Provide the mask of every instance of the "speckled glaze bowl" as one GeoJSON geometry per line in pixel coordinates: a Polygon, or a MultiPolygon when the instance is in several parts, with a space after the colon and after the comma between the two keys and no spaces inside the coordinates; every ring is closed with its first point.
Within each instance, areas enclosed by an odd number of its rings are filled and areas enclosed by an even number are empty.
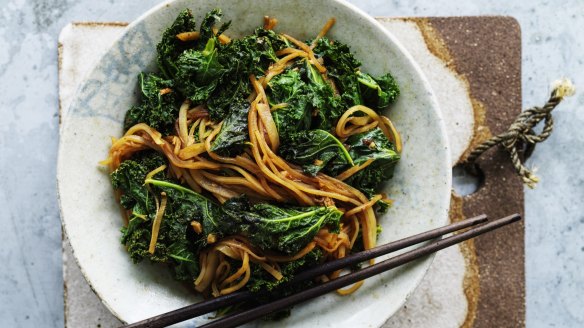
{"type": "MultiPolygon", "coordinates": [[[[440,226],[447,222],[451,182],[450,158],[444,125],[432,90],[417,65],[396,39],[370,17],[347,3],[333,0],[281,1],[176,0],[164,3],[152,9],[133,22],[88,75],[81,85],[64,121],[62,130],[57,174],[62,220],[81,270],[96,293],[115,316],[125,322],[132,322],[181,307],[200,300],[191,289],[172,280],[166,269],[146,262],[137,265],[133,264],[119,240],[122,221],[119,208],[114,199],[106,168],[98,167],[98,162],[107,156],[111,136],[121,136],[124,113],[137,99],[136,77],[139,71],[155,71],[155,46],[164,30],[182,9],[191,7],[199,23],[206,12],[216,7],[223,8],[225,19],[234,21],[227,34],[237,37],[250,33],[261,24],[263,15],[275,16],[279,22],[277,29],[302,39],[314,37],[330,16],[338,21],[329,34],[332,38],[349,44],[366,71],[376,75],[389,71],[396,77],[401,87],[402,95],[388,114],[403,136],[404,150],[393,179],[383,190],[396,202],[391,210],[379,219],[383,227],[378,243],[384,243],[440,226]]],[[[430,257],[368,280],[360,290],[347,297],[330,294],[294,308],[291,317],[277,323],[257,322],[257,326],[318,327],[377,327],[382,325],[403,303],[420,282],[432,260],[430,257]]],[[[181,324],[186,327],[204,323],[207,318],[200,318],[181,324]]]]}

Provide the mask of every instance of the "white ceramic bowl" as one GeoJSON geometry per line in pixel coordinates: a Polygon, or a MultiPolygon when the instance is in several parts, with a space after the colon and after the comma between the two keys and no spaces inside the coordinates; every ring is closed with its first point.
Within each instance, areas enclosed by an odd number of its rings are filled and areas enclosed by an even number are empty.
{"type": "MultiPolygon", "coordinates": [[[[164,30],[182,9],[191,7],[199,23],[206,12],[216,7],[224,9],[225,19],[234,21],[228,33],[232,37],[244,36],[261,24],[263,15],[275,16],[279,22],[277,29],[302,39],[314,37],[330,16],[338,21],[329,34],[332,38],[349,44],[366,71],[376,75],[390,71],[398,80],[403,94],[388,114],[403,135],[404,147],[402,159],[385,191],[395,202],[394,207],[379,220],[384,228],[378,243],[384,243],[447,223],[451,181],[450,158],[444,124],[430,86],[413,60],[395,38],[373,19],[347,3],[333,0],[283,1],[175,0],[156,6],[131,24],[89,74],[81,85],[63,123],[57,174],[62,220],[81,270],[96,293],[113,314],[125,322],[132,322],[184,306],[198,300],[193,291],[173,281],[165,268],[145,262],[134,266],[119,240],[122,220],[118,206],[114,200],[107,172],[96,164],[107,156],[110,136],[121,136],[124,113],[137,99],[136,77],[139,72],[155,70],[155,46],[164,30]]],[[[331,294],[294,308],[291,317],[273,325],[296,327],[378,327],[397,311],[421,280],[431,262],[430,257],[368,280],[358,292],[346,297],[331,294]]],[[[187,327],[204,322],[204,317],[182,324],[187,327]]],[[[259,322],[257,326],[271,326],[270,322],[259,322]]]]}

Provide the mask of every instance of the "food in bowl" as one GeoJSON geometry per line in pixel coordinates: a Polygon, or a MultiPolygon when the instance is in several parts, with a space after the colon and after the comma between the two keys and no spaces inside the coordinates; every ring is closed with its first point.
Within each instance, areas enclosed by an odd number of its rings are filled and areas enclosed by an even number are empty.
{"type": "MultiPolygon", "coordinates": [[[[176,279],[194,283],[195,290],[205,295],[220,296],[245,288],[255,291],[271,290],[290,280],[299,270],[361,250],[374,247],[380,227],[375,214],[387,209],[392,201],[378,191],[379,185],[391,178],[401,152],[400,136],[390,120],[381,114],[399,97],[399,87],[390,73],[376,77],[361,71],[359,61],[345,44],[325,37],[334,22],[332,18],[314,39],[302,42],[284,32],[275,32],[277,19],[265,16],[263,26],[239,40],[228,37],[229,22],[219,25],[223,13],[217,8],[207,14],[198,28],[190,10],[184,10],[164,33],[156,48],[159,73],[141,73],[138,78],[142,101],[128,110],[124,123],[125,134],[119,139],[113,138],[108,158],[101,163],[110,167],[112,183],[125,218],[121,239],[134,263],[146,259],[169,266],[176,279]]],[[[347,294],[359,288],[362,282],[337,292],[347,294]]],[[[340,272],[319,278],[324,281],[335,278],[340,272]]]]}

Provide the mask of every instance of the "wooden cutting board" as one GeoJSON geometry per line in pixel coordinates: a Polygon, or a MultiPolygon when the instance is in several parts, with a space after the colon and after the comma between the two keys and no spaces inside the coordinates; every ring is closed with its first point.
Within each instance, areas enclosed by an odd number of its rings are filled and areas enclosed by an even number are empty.
{"type": "MultiPolygon", "coordinates": [[[[519,25],[512,17],[489,17],[401,18],[376,18],[399,39],[420,65],[437,95],[449,135],[454,167],[476,145],[490,136],[504,131],[521,111],[521,37],[519,25]]],[[[400,310],[383,327],[525,327],[524,225],[520,223],[438,253],[425,278],[400,310]]],[[[505,153],[497,148],[483,154],[479,162],[484,175],[480,188],[471,195],[461,197],[452,192],[450,219],[454,221],[484,213],[495,219],[516,212],[523,214],[523,186],[516,177],[505,153]]],[[[62,31],[59,40],[59,67],[60,111],[62,119],[78,85],[86,72],[115,38],[123,32],[127,23],[101,23],[84,22],[68,24],[62,31]]],[[[74,259],[65,235],[63,241],[64,263],[65,323],[67,327],[115,327],[121,324],[100,302],[84,279],[74,259]]]]}

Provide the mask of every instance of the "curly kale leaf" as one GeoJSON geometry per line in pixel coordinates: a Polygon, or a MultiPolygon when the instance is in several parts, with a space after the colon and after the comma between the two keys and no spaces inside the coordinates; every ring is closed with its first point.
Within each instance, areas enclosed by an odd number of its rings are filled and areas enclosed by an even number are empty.
{"type": "MultiPolygon", "coordinates": [[[[215,38],[215,34],[213,31],[214,26],[220,21],[223,15],[222,10],[218,8],[216,8],[207,13],[202,22],[200,28],[200,36],[199,40],[200,44],[204,44],[208,42],[208,40],[215,38]]],[[[223,24],[217,34],[218,35],[225,31],[229,26],[231,22],[226,22],[228,23],[223,24]]]]}
{"type": "Polygon", "coordinates": [[[141,94],[141,103],[132,107],[126,112],[124,123],[124,129],[126,130],[138,123],[145,123],[151,127],[156,129],[164,134],[171,133],[176,117],[178,116],[180,97],[172,90],[174,83],[170,80],[166,80],[152,73],[140,73],[138,78],[141,94]]]}
{"type": "Polygon", "coordinates": [[[207,245],[207,240],[206,236],[211,233],[221,233],[222,217],[221,209],[220,205],[192,190],[169,181],[163,181],[154,179],[146,180],[146,182],[158,190],[166,192],[167,198],[167,207],[172,210],[168,215],[172,215],[174,222],[180,225],[180,229],[185,229],[178,232],[181,236],[172,236],[172,238],[180,238],[182,235],[186,235],[186,230],[190,226],[190,222],[195,221],[201,223],[204,234],[198,235],[192,235],[194,243],[198,249],[207,245]]]}
{"type": "Polygon", "coordinates": [[[216,122],[223,120],[229,115],[230,109],[234,103],[239,103],[247,98],[251,92],[251,89],[249,79],[241,79],[231,78],[224,74],[224,80],[215,90],[212,96],[208,100],[207,105],[210,118],[216,122]]]}
{"type": "Polygon", "coordinates": [[[296,70],[290,69],[276,76],[269,81],[268,86],[267,94],[271,105],[286,103],[286,106],[273,112],[272,115],[281,139],[287,139],[290,134],[310,128],[312,111],[311,101],[309,97],[309,88],[307,83],[302,80],[300,73],[296,70]]]}
{"type": "Polygon", "coordinates": [[[287,254],[292,254],[296,253],[311,241],[321,227],[328,226],[337,230],[342,213],[334,207],[281,207],[263,203],[251,205],[244,196],[237,198],[232,198],[223,204],[223,211],[225,215],[225,221],[230,223],[230,226],[237,230],[228,232],[236,232],[247,236],[253,244],[264,250],[273,250],[287,254]]]}
{"type": "MultiPolygon", "coordinates": [[[[167,201],[167,206],[163,216],[154,253],[149,252],[150,241],[153,222],[156,215],[156,208],[154,196],[144,183],[146,175],[151,171],[166,163],[162,155],[152,151],[144,151],[121,163],[117,170],[111,174],[112,186],[123,193],[121,204],[131,212],[128,226],[123,228],[121,242],[125,245],[132,260],[137,263],[145,259],[155,262],[165,263],[172,269],[175,278],[179,280],[193,280],[198,274],[199,270],[194,231],[189,229],[191,220],[194,215],[191,208],[183,205],[181,199],[168,194],[167,201]]],[[[159,172],[153,177],[164,183],[171,183],[164,172],[159,172]]],[[[153,191],[159,195],[161,190],[157,189],[153,191]]]]}
{"type": "MultiPolygon", "coordinates": [[[[283,43],[274,32],[261,29],[256,30],[255,34],[239,39],[234,40],[226,45],[219,45],[217,40],[212,33],[212,27],[221,17],[221,11],[213,11],[206,16],[201,26],[200,43],[206,42],[203,50],[197,48],[186,50],[177,60],[177,71],[175,81],[179,89],[191,100],[196,103],[207,102],[211,119],[219,121],[225,118],[229,113],[229,107],[235,101],[246,98],[251,91],[249,84],[249,74],[261,75],[269,65],[277,59],[275,52],[283,47],[283,43]]],[[[228,24],[221,26],[220,32],[227,28],[228,24]]]]}
{"type": "Polygon", "coordinates": [[[333,41],[325,37],[318,40],[316,45],[313,50],[316,55],[324,59],[324,64],[328,69],[329,67],[333,68],[337,71],[345,73],[354,72],[361,66],[361,62],[355,58],[351,51],[349,46],[337,40],[333,41]]]}
{"type": "Polygon", "coordinates": [[[151,235],[151,233],[148,229],[148,224],[145,222],[151,222],[152,218],[143,219],[140,217],[135,216],[129,219],[128,226],[121,228],[122,236],[121,241],[123,245],[125,245],[128,253],[134,263],[139,263],[145,258],[149,259],[153,262],[160,262],[165,263],[167,259],[165,255],[160,256],[160,247],[157,251],[156,255],[150,254],[148,251],[151,235]]]}
{"type": "MultiPolygon", "coordinates": [[[[267,30],[263,28],[257,28],[254,32],[253,36],[250,36],[248,41],[244,41],[244,43],[252,43],[251,49],[254,49],[250,53],[255,65],[259,66],[263,71],[267,70],[269,64],[278,60],[276,54],[276,52],[285,48],[288,47],[287,41],[272,30],[267,30]]],[[[242,40],[245,40],[247,37],[242,40]]]]}
{"type": "Polygon", "coordinates": [[[358,80],[360,84],[360,91],[365,105],[378,111],[386,108],[396,100],[400,93],[399,86],[391,74],[387,74],[378,78],[374,78],[367,74],[358,72],[358,80]]]}
{"type": "Polygon", "coordinates": [[[178,69],[176,63],[176,61],[181,54],[187,49],[194,47],[197,41],[184,42],[180,40],[175,36],[184,32],[192,32],[196,31],[196,23],[191,11],[188,9],[184,9],[178,16],[170,27],[164,32],[161,40],[157,46],[157,60],[159,68],[167,79],[170,79],[174,77],[178,69]]]}
{"type": "Polygon", "coordinates": [[[383,108],[382,106],[386,107],[396,101],[400,94],[399,86],[397,82],[393,76],[389,73],[377,78],[374,78],[381,90],[383,92],[387,94],[387,98],[386,103],[384,102],[379,103],[379,108],[383,108]]]}
{"type": "Polygon", "coordinates": [[[274,104],[285,103],[289,102],[292,99],[298,98],[304,95],[307,90],[307,84],[301,78],[301,76],[298,70],[288,70],[278,75],[277,75],[268,82],[270,102],[274,104]]]}
{"type": "MultiPolygon", "coordinates": [[[[120,200],[122,206],[126,209],[131,211],[128,226],[122,229],[122,242],[127,248],[131,258],[135,262],[139,262],[146,257],[155,262],[165,262],[167,259],[165,253],[165,245],[162,244],[158,245],[155,254],[150,254],[148,251],[151,235],[151,225],[154,218],[156,209],[154,199],[147,189],[144,185],[144,179],[147,173],[159,166],[165,164],[163,157],[154,152],[147,152],[135,156],[136,160],[125,160],[110,176],[112,184],[114,188],[120,190],[123,194],[120,200]]],[[[158,173],[157,178],[163,178],[163,173],[158,173]]]]}
{"type": "Polygon", "coordinates": [[[197,104],[205,102],[220,82],[227,70],[218,60],[218,52],[215,46],[215,38],[210,38],[207,42],[205,48],[201,51],[191,49],[187,50],[178,58],[177,65],[178,68],[175,81],[179,90],[189,99],[197,104]]]}
{"type": "MultiPolygon", "coordinates": [[[[202,224],[202,234],[198,236],[196,242],[199,247],[207,246],[207,236],[212,234],[219,238],[229,235],[244,235],[255,245],[264,250],[270,250],[290,254],[294,254],[307,245],[313,238],[321,227],[328,226],[337,230],[342,212],[333,207],[280,207],[269,204],[259,204],[251,205],[245,196],[229,199],[222,206],[191,190],[171,182],[152,179],[145,182],[160,190],[166,192],[168,201],[167,208],[172,209],[174,222],[186,225],[194,219],[202,224]]],[[[170,236],[174,239],[179,236],[170,236]]]]}
{"type": "Polygon", "coordinates": [[[271,113],[275,121],[281,139],[286,140],[294,133],[312,128],[327,130],[331,129],[333,122],[343,113],[341,98],[335,95],[333,89],[323,78],[313,65],[307,61],[303,60],[270,80],[268,84],[267,95],[272,106],[278,104],[287,104],[283,107],[271,113]]]}
{"type": "Polygon", "coordinates": [[[220,85],[216,89],[208,101],[208,108],[211,118],[215,121],[219,121],[223,119],[228,115],[230,105],[234,102],[247,98],[251,91],[249,77],[251,73],[257,76],[263,75],[268,66],[277,60],[275,53],[286,45],[274,31],[257,28],[253,34],[240,39],[235,39],[227,45],[222,46],[218,53],[219,55],[219,61],[227,70],[220,85]]]}
{"type": "Polygon", "coordinates": [[[289,140],[281,145],[279,149],[280,155],[285,159],[291,162],[302,166],[305,173],[315,176],[320,171],[328,165],[342,166],[353,165],[353,160],[343,145],[338,139],[328,132],[323,130],[318,129],[298,132],[290,135],[289,140]]]}
{"type": "Polygon", "coordinates": [[[315,54],[323,59],[324,63],[328,70],[328,75],[332,78],[340,93],[345,108],[356,105],[363,104],[378,111],[386,108],[396,100],[399,95],[399,87],[393,76],[389,73],[378,78],[374,78],[369,75],[359,71],[360,62],[354,57],[347,45],[337,41],[333,42],[325,38],[318,40],[316,47],[314,49],[315,54]]]}
{"type": "Polygon", "coordinates": [[[330,75],[336,83],[337,87],[341,93],[341,98],[345,108],[349,108],[356,105],[363,105],[363,100],[360,91],[360,86],[357,75],[356,73],[339,74],[335,72],[331,71],[330,75]]]}
{"type": "Polygon", "coordinates": [[[348,138],[345,143],[349,149],[349,153],[353,159],[355,165],[359,165],[371,159],[374,160],[372,164],[348,178],[345,182],[363,191],[369,196],[373,194],[380,183],[389,180],[393,175],[394,168],[400,158],[399,154],[396,152],[395,147],[387,138],[378,127],[369,131],[354,135],[348,138]]]}
{"type": "MultiPolygon", "coordinates": [[[[141,211],[135,211],[135,214],[142,215],[146,215],[148,211],[155,209],[153,200],[148,193],[147,189],[144,185],[144,179],[147,173],[167,163],[163,156],[155,151],[142,151],[132,155],[132,160],[128,160],[121,163],[118,169],[112,173],[110,177],[113,187],[122,191],[121,204],[125,209],[132,210],[134,206],[139,205],[141,211]]],[[[157,173],[156,178],[164,178],[163,173],[157,173]]]]}
{"type": "MultiPolygon", "coordinates": [[[[164,32],[161,40],[157,46],[157,59],[158,65],[164,76],[169,79],[175,78],[179,69],[177,60],[185,51],[190,49],[203,50],[209,39],[214,39],[215,37],[213,30],[214,25],[221,20],[222,14],[221,9],[216,9],[207,13],[200,26],[198,39],[190,41],[183,41],[177,38],[177,35],[184,32],[193,32],[197,31],[196,22],[190,10],[185,8],[177,17],[171,26],[164,32]]],[[[228,28],[229,22],[220,27],[219,34],[228,28]]]]}
{"type": "Polygon", "coordinates": [[[195,250],[190,242],[186,238],[182,238],[169,245],[167,251],[172,270],[173,270],[175,279],[182,281],[193,281],[194,278],[198,276],[200,270],[197,256],[195,250]]]}
{"type": "Polygon", "coordinates": [[[263,75],[268,68],[270,64],[278,60],[276,52],[286,47],[286,43],[272,30],[266,30],[262,28],[258,28],[252,34],[239,39],[235,39],[230,43],[222,47],[220,54],[220,59],[221,63],[230,68],[230,77],[244,78],[249,84],[249,75],[253,74],[257,76],[263,75]]]}
{"type": "Polygon", "coordinates": [[[325,81],[323,77],[317,69],[309,61],[305,60],[303,66],[301,66],[300,71],[304,80],[308,81],[309,97],[313,110],[312,114],[313,118],[311,127],[324,130],[330,130],[333,124],[342,114],[346,108],[343,107],[342,98],[341,96],[335,95],[334,91],[329,82],[325,81]]]}
{"type": "MultiPolygon", "coordinates": [[[[351,136],[343,144],[328,132],[321,130],[314,130],[304,131],[292,134],[287,142],[283,143],[279,150],[282,157],[291,162],[302,166],[305,172],[314,176],[320,171],[331,176],[335,176],[355,165],[360,165],[371,159],[373,163],[344,181],[364,192],[368,197],[372,197],[380,183],[388,180],[392,177],[394,168],[400,157],[395,147],[378,127],[369,131],[351,136]]],[[[387,203],[379,202],[378,210],[387,210],[387,203]]]]}
{"type": "Polygon", "coordinates": [[[220,131],[214,140],[210,150],[222,156],[227,156],[232,157],[239,154],[243,151],[243,148],[248,139],[248,113],[250,105],[245,99],[239,99],[239,100],[231,104],[228,116],[224,120],[220,131]]]}
{"type": "Polygon", "coordinates": [[[314,50],[316,55],[324,60],[324,64],[327,68],[329,77],[332,78],[340,93],[344,108],[348,108],[355,105],[363,104],[360,92],[357,72],[361,63],[356,59],[347,45],[338,41],[332,41],[325,37],[318,40],[314,50]]]}

